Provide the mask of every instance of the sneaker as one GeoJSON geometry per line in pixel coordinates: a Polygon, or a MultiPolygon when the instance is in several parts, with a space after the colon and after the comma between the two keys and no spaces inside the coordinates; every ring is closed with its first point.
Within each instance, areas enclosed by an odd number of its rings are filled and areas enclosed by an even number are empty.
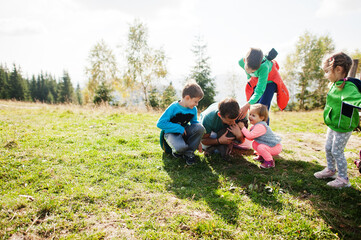
{"type": "Polygon", "coordinates": [[[361,160],[357,160],[353,161],[358,169],[358,170],[361,174],[361,160]]]}
{"type": "Polygon", "coordinates": [[[336,179],[336,170],[332,171],[327,168],[326,168],[321,171],[314,173],[314,176],[319,179],[332,178],[336,179]]]}
{"type": "Polygon", "coordinates": [[[182,155],[174,152],[172,152],[172,156],[176,158],[182,158],[182,155]]]}
{"type": "Polygon", "coordinates": [[[260,155],[257,156],[253,158],[255,161],[259,161],[259,162],[263,163],[264,161],[263,157],[260,155]]]}
{"type": "Polygon", "coordinates": [[[354,163],[358,169],[361,174],[361,160],[354,160],[354,163]]]}
{"type": "Polygon", "coordinates": [[[275,167],[275,164],[274,160],[268,161],[264,160],[264,161],[260,166],[260,168],[267,169],[267,168],[271,168],[275,167]]]}
{"type": "Polygon", "coordinates": [[[327,185],[334,188],[338,188],[349,187],[352,185],[350,184],[348,179],[340,178],[342,177],[337,177],[336,179],[327,183],[327,185]]]}
{"type": "Polygon", "coordinates": [[[196,162],[195,156],[191,156],[191,157],[184,155],[184,159],[186,160],[186,164],[190,166],[195,164],[196,162]]]}
{"type": "Polygon", "coordinates": [[[360,173],[361,173],[361,160],[354,160],[354,162],[360,173]]]}
{"type": "Polygon", "coordinates": [[[354,163],[358,169],[359,168],[361,167],[361,160],[354,160],[354,163]]]}
{"type": "Polygon", "coordinates": [[[360,158],[359,160],[357,159],[358,160],[354,160],[354,162],[360,173],[361,173],[361,149],[359,154],[360,158]]]}

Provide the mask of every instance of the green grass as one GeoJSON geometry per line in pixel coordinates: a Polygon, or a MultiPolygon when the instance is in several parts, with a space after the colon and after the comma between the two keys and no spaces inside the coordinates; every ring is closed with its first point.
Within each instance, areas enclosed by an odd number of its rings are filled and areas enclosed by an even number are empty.
{"type": "MultiPolygon", "coordinates": [[[[349,171],[352,187],[348,189],[337,190],[326,188],[326,181],[314,179],[313,173],[324,167],[324,152],[308,152],[320,162],[304,155],[304,159],[296,157],[306,143],[297,135],[306,132],[323,135],[326,129],[322,122],[322,112],[300,113],[279,112],[271,115],[271,122],[273,130],[282,134],[290,133],[290,139],[283,139],[284,151],[276,161],[276,168],[263,171],[251,156],[238,157],[225,162],[218,157],[206,158],[198,153],[198,164],[190,167],[180,160],[163,153],[159,146],[159,130],[155,125],[161,113],[133,112],[103,107],[98,109],[9,102],[0,103],[0,238],[20,237],[30,239],[274,239],[358,239],[361,233],[361,178],[349,157],[349,171]],[[291,146],[286,143],[291,140],[298,142],[300,146],[291,146]]],[[[346,152],[358,153],[360,146],[347,146],[346,152]]],[[[360,139],[361,134],[353,133],[360,139]]]]}
{"type": "Polygon", "coordinates": [[[271,112],[270,120],[272,123],[272,129],[277,130],[284,132],[288,132],[295,133],[304,132],[317,133],[317,134],[326,132],[326,128],[324,124],[321,111],[299,112],[281,112],[280,111],[273,113],[271,112]],[[275,119],[275,121],[272,120],[275,119]]]}

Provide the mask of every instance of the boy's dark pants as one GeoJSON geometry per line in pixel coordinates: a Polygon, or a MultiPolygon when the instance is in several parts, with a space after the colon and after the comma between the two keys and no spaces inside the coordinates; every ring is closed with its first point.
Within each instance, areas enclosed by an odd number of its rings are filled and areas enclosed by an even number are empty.
{"type": "Polygon", "coordinates": [[[172,152],[179,154],[183,154],[189,157],[195,156],[194,155],[195,150],[197,150],[201,140],[205,131],[205,130],[202,124],[198,123],[193,123],[195,124],[187,125],[185,128],[186,134],[184,137],[182,134],[178,133],[166,133],[164,134],[164,138],[168,145],[172,148],[172,152]]]}
{"type": "MultiPolygon", "coordinates": [[[[274,95],[274,94],[277,90],[277,85],[273,82],[268,82],[267,85],[263,95],[262,96],[258,101],[257,103],[259,103],[267,106],[268,110],[270,109],[272,99],[274,95]]],[[[268,118],[267,123],[269,126],[269,123],[270,119],[268,118]]]]}

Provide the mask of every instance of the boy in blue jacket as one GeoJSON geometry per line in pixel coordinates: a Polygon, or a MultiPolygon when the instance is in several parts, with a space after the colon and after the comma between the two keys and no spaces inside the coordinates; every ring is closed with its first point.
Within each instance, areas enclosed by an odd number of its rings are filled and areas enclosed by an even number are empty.
{"type": "Polygon", "coordinates": [[[194,152],[199,146],[205,130],[204,128],[197,119],[197,106],[200,100],[203,98],[204,94],[200,86],[196,82],[191,82],[186,84],[182,92],[182,100],[174,102],[168,107],[159,119],[156,126],[161,129],[161,143],[164,139],[166,143],[171,149],[172,155],[177,158],[182,157],[186,160],[186,165],[193,165],[195,162],[195,157],[194,152]]]}

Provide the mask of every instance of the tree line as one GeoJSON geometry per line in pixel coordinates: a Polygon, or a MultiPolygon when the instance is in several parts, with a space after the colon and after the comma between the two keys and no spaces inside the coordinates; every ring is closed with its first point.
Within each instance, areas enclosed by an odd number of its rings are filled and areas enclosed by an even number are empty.
{"type": "MultiPolygon", "coordinates": [[[[167,64],[168,58],[162,48],[156,49],[150,46],[148,40],[148,27],[137,19],[129,27],[127,42],[119,44],[123,46],[122,53],[123,62],[117,60],[114,50],[102,40],[98,42],[90,50],[85,70],[87,81],[84,88],[80,90],[79,86],[74,90],[68,73],[64,71],[63,77],[57,80],[49,74],[41,73],[28,79],[22,77],[20,69],[14,65],[13,70],[9,71],[6,67],[0,65],[0,99],[14,99],[24,101],[37,101],[49,103],[70,103],[87,104],[92,103],[99,104],[105,102],[127,106],[142,103],[148,108],[163,109],[177,99],[177,92],[168,76],[167,64]],[[165,85],[159,83],[163,81],[169,82],[165,85]]],[[[336,49],[332,38],[327,35],[321,36],[306,32],[299,37],[291,53],[287,54],[286,61],[281,65],[280,72],[290,92],[290,100],[287,110],[310,110],[324,107],[329,84],[322,69],[322,63],[325,57],[336,49]]],[[[190,79],[194,79],[202,88],[205,94],[198,107],[202,110],[212,104],[217,93],[215,79],[212,75],[207,54],[207,45],[199,35],[195,40],[191,50],[194,56],[194,63],[183,83],[190,79]]],[[[234,97],[236,91],[245,91],[239,88],[239,78],[233,72],[225,82],[229,89],[229,95],[234,97]]],[[[361,59],[361,52],[357,49],[350,57],[361,59]]],[[[358,70],[360,73],[361,63],[358,70]]]]}
{"type": "MultiPolygon", "coordinates": [[[[114,97],[111,93],[118,92],[118,100],[120,105],[127,106],[137,102],[139,98],[147,108],[160,109],[166,108],[171,103],[177,99],[177,94],[170,79],[167,86],[162,86],[160,82],[167,79],[168,74],[167,65],[168,58],[162,48],[157,49],[150,46],[148,40],[148,29],[146,25],[138,20],[135,20],[129,27],[127,42],[121,45],[125,47],[122,49],[124,66],[120,67],[113,50],[102,40],[97,43],[91,50],[88,59],[88,65],[86,68],[86,73],[88,80],[84,90],[84,103],[114,101],[114,97]]],[[[211,70],[208,63],[209,58],[206,53],[207,46],[199,36],[195,42],[191,50],[195,57],[194,67],[190,71],[184,82],[190,79],[194,80],[201,86],[205,93],[203,100],[199,104],[200,109],[205,108],[214,102],[214,98],[216,94],[214,80],[211,76],[211,70]]]]}
{"type": "Polygon", "coordinates": [[[58,103],[71,103],[82,104],[82,98],[79,83],[75,90],[73,86],[69,75],[65,70],[61,79],[57,79],[49,74],[45,73],[41,73],[37,75],[33,75],[30,79],[22,76],[21,69],[14,64],[12,70],[9,70],[6,66],[0,65],[0,99],[14,99],[20,101],[26,101],[41,102],[53,104],[58,103]]]}
{"type": "MultiPolygon", "coordinates": [[[[133,24],[129,24],[128,40],[122,52],[125,53],[125,65],[123,69],[119,68],[113,50],[103,41],[98,42],[92,50],[89,56],[89,65],[87,72],[89,80],[84,93],[84,101],[89,102],[101,92],[110,92],[115,89],[120,92],[126,104],[141,94],[145,105],[149,108],[165,108],[176,99],[176,92],[171,82],[165,88],[159,88],[159,81],[167,77],[168,73],[166,65],[168,58],[163,50],[151,48],[148,42],[148,30],[145,24],[136,20],[133,24]]],[[[308,110],[324,108],[329,82],[325,77],[322,68],[323,59],[331,54],[336,48],[332,38],[328,35],[317,35],[306,31],[299,38],[291,52],[287,55],[285,63],[281,67],[280,72],[291,94],[288,110],[308,110]]],[[[200,110],[204,109],[214,102],[216,91],[215,79],[212,75],[207,54],[207,46],[198,35],[191,49],[194,56],[194,64],[184,81],[194,79],[202,88],[205,94],[198,106],[200,110]]],[[[234,97],[236,91],[245,91],[239,88],[239,77],[231,73],[225,83],[229,87],[229,96],[234,97]]],[[[357,49],[350,57],[361,59],[361,52],[357,49]]],[[[111,96],[104,94],[102,100],[106,101],[111,100],[111,96]]],[[[360,72],[361,64],[358,70],[360,72]]]]}
{"type": "MultiPolygon", "coordinates": [[[[336,50],[336,48],[332,38],[328,35],[322,35],[320,36],[306,31],[304,34],[300,36],[292,52],[287,55],[285,63],[281,72],[282,77],[289,89],[290,93],[290,101],[288,105],[288,110],[308,110],[324,108],[326,101],[326,95],[328,91],[329,82],[326,78],[323,71],[322,66],[323,61],[336,50]]],[[[353,59],[361,59],[361,53],[357,48],[353,53],[349,54],[353,59]]],[[[361,72],[359,65],[357,73],[361,72]]]]}

